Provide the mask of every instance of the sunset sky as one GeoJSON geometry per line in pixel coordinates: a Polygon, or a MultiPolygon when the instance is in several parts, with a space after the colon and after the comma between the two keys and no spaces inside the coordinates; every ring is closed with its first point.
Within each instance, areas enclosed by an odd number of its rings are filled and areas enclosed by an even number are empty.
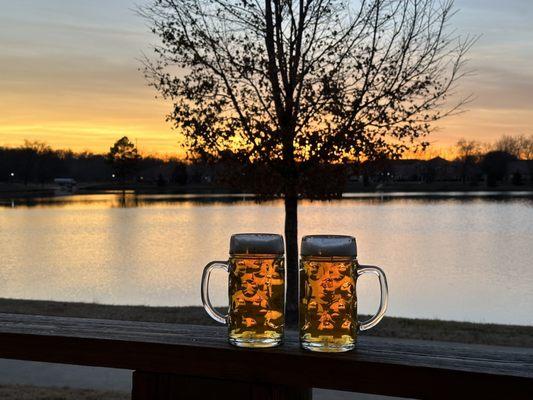
{"type": "MultiPolygon", "coordinates": [[[[154,90],[148,87],[138,69],[141,55],[150,51],[150,44],[156,40],[134,11],[135,5],[148,0],[0,0],[0,145],[18,146],[26,139],[45,141],[53,147],[105,152],[117,138],[126,135],[136,140],[143,153],[176,153],[178,140],[177,134],[164,119],[170,105],[154,97],[154,90]]],[[[459,32],[482,35],[470,54],[470,67],[477,73],[461,83],[461,94],[473,93],[477,99],[469,106],[469,112],[440,123],[440,130],[430,138],[437,148],[446,148],[462,137],[490,142],[503,134],[533,134],[533,0],[456,0],[458,14],[452,22],[459,32]]]]}

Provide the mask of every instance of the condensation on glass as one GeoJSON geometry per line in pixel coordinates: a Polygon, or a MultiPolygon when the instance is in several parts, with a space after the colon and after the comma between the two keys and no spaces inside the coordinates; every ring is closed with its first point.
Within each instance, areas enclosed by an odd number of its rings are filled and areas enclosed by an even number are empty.
{"type": "Polygon", "coordinates": [[[299,309],[300,339],[302,347],[309,350],[323,352],[338,352],[349,351],[355,347],[358,332],[372,328],[381,320],[387,308],[388,296],[387,284],[385,275],[379,267],[359,265],[357,261],[357,250],[355,238],[350,236],[330,235],[313,235],[302,238],[300,269],[300,302],[299,309]],[[357,302],[356,287],[357,277],[366,273],[374,274],[379,278],[381,293],[381,300],[378,312],[366,322],[357,321],[357,302]]]}
{"type": "Polygon", "coordinates": [[[230,257],[228,261],[217,261],[209,263],[205,268],[202,279],[202,302],[208,314],[217,321],[228,325],[230,343],[242,347],[271,347],[279,345],[282,341],[284,326],[285,285],[284,252],[284,244],[282,236],[274,234],[236,234],[231,237],[230,244],[230,257]],[[208,288],[211,272],[219,267],[229,273],[228,297],[230,302],[227,315],[223,315],[214,309],[210,301],[208,288]]]}

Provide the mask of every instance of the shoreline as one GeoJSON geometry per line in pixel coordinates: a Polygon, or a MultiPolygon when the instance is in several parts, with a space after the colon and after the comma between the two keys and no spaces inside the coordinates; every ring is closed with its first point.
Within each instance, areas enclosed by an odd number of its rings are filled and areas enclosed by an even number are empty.
{"type": "MultiPolygon", "coordinates": [[[[526,347],[533,347],[533,326],[513,325],[507,325],[453,321],[391,317],[386,316],[375,328],[363,334],[373,336],[456,342],[461,343],[503,346],[526,347]]],[[[221,326],[208,317],[201,306],[176,307],[160,307],[116,305],[107,305],[92,303],[63,302],[53,301],[8,299],[0,298],[0,313],[27,314],[102,319],[107,319],[184,324],[221,326]]]]}
{"type": "MultiPolygon", "coordinates": [[[[114,184],[98,183],[80,183],[77,190],[73,192],[57,192],[57,185],[51,184],[28,184],[30,185],[0,183],[0,198],[7,199],[30,199],[42,197],[44,198],[58,196],[81,195],[93,195],[125,192],[126,194],[145,195],[201,195],[206,197],[213,196],[232,196],[245,195],[259,199],[259,197],[226,188],[209,185],[169,185],[165,187],[158,187],[153,185],[139,184],[127,184],[122,187],[114,184]]],[[[343,199],[350,195],[391,196],[398,193],[411,194],[425,194],[429,196],[434,196],[440,193],[447,196],[454,193],[458,195],[490,193],[512,196],[512,193],[519,193],[523,196],[533,196],[533,184],[516,185],[502,184],[497,186],[471,185],[454,182],[439,182],[428,184],[422,184],[414,182],[401,182],[366,186],[359,184],[348,184],[342,195],[339,199],[343,199]]]]}
{"type": "MultiPolygon", "coordinates": [[[[82,190],[69,193],[58,193],[50,191],[33,191],[12,193],[0,191],[0,205],[31,205],[44,202],[50,204],[66,202],[73,197],[85,197],[111,195],[115,195],[119,201],[126,201],[135,199],[153,202],[164,201],[174,201],[223,202],[248,201],[260,203],[281,200],[281,197],[262,197],[249,193],[223,192],[204,192],[200,191],[182,192],[140,192],[132,190],[121,191],[117,190],[88,191],[82,190]]],[[[390,190],[368,191],[351,191],[345,192],[339,197],[319,199],[313,199],[301,198],[300,201],[309,201],[314,202],[352,200],[386,200],[405,199],[412,200],[487,199],[503,200],[508,199],[533,199],[533,188],[511,188],[504,190],[497,188],[490,188],[471,190],[424,190],[420,188],[416,190],[400,190],[396,188],[390,188],[390,190]]]]}

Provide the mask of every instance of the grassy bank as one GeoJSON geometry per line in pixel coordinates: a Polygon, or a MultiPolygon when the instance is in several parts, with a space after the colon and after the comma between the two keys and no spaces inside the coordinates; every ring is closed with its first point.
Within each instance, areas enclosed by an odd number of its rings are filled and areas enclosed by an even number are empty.
{"type": "MultiPolygon", "coordinates": [[[[474,323],[450,321],[385,317],[378,326],[363,334],[375,336],[445,341],[493,345],[528,347],[533,347],[533,326],[522,326],[474,323]]],[[[218,325],[209,318],[201,307],[159,307],[137,306],[122,306],[80,303],[4,299],[0,299],[0,312],[5,313],[39,314],[43,315],[140,321],[206,325],[218,325]]]]}
{"type": "Polygon", "coordinates": [[[3,400],[125,400],[130,399],[130,393],[123,393],[107,391],[98,391],[78,389],[62,388],[43,388],[26,385],[0,385],[0,398],[3,400]]]}

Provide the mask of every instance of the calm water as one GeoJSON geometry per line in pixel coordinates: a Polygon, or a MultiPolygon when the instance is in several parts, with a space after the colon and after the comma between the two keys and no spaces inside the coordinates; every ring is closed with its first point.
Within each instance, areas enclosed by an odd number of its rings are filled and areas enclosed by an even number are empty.
{"type": "MultiPolygon", "coordinates": [[[[256,203],[242,198],[208,200],[200,197],[138,196],[128,195],[125,200],[118,194],[106,194],[20,201],[0,201],[0,297],[93,302],[118,304],[195,305],[200,304],[199,285],[202,269],[208,261],[227,258],[229,236],[236,232],[260,231],[283,232],[283,207],[281,202],[256,203]]],[[[511,197],[460,197],[434,195],[431,199],[420,194],[388,198],[365,196],[349,196],[342,200],[327,202],[302,202],[300,210],[300,234],[331,233],[355,235],[358,240],[360,263],[380,265],[387,272],[390,289],[390,315],[533,325],[533,198],[525,196],[511,197]]],[[[358,285],[361,311],[368,313],[374,310],[378,301],[377,284],[371,277],[363,277],[358,285]]],[[[221,305],[226,302],[226,278],[222,272],[212,289],[215,303],[221,305]]]]}

